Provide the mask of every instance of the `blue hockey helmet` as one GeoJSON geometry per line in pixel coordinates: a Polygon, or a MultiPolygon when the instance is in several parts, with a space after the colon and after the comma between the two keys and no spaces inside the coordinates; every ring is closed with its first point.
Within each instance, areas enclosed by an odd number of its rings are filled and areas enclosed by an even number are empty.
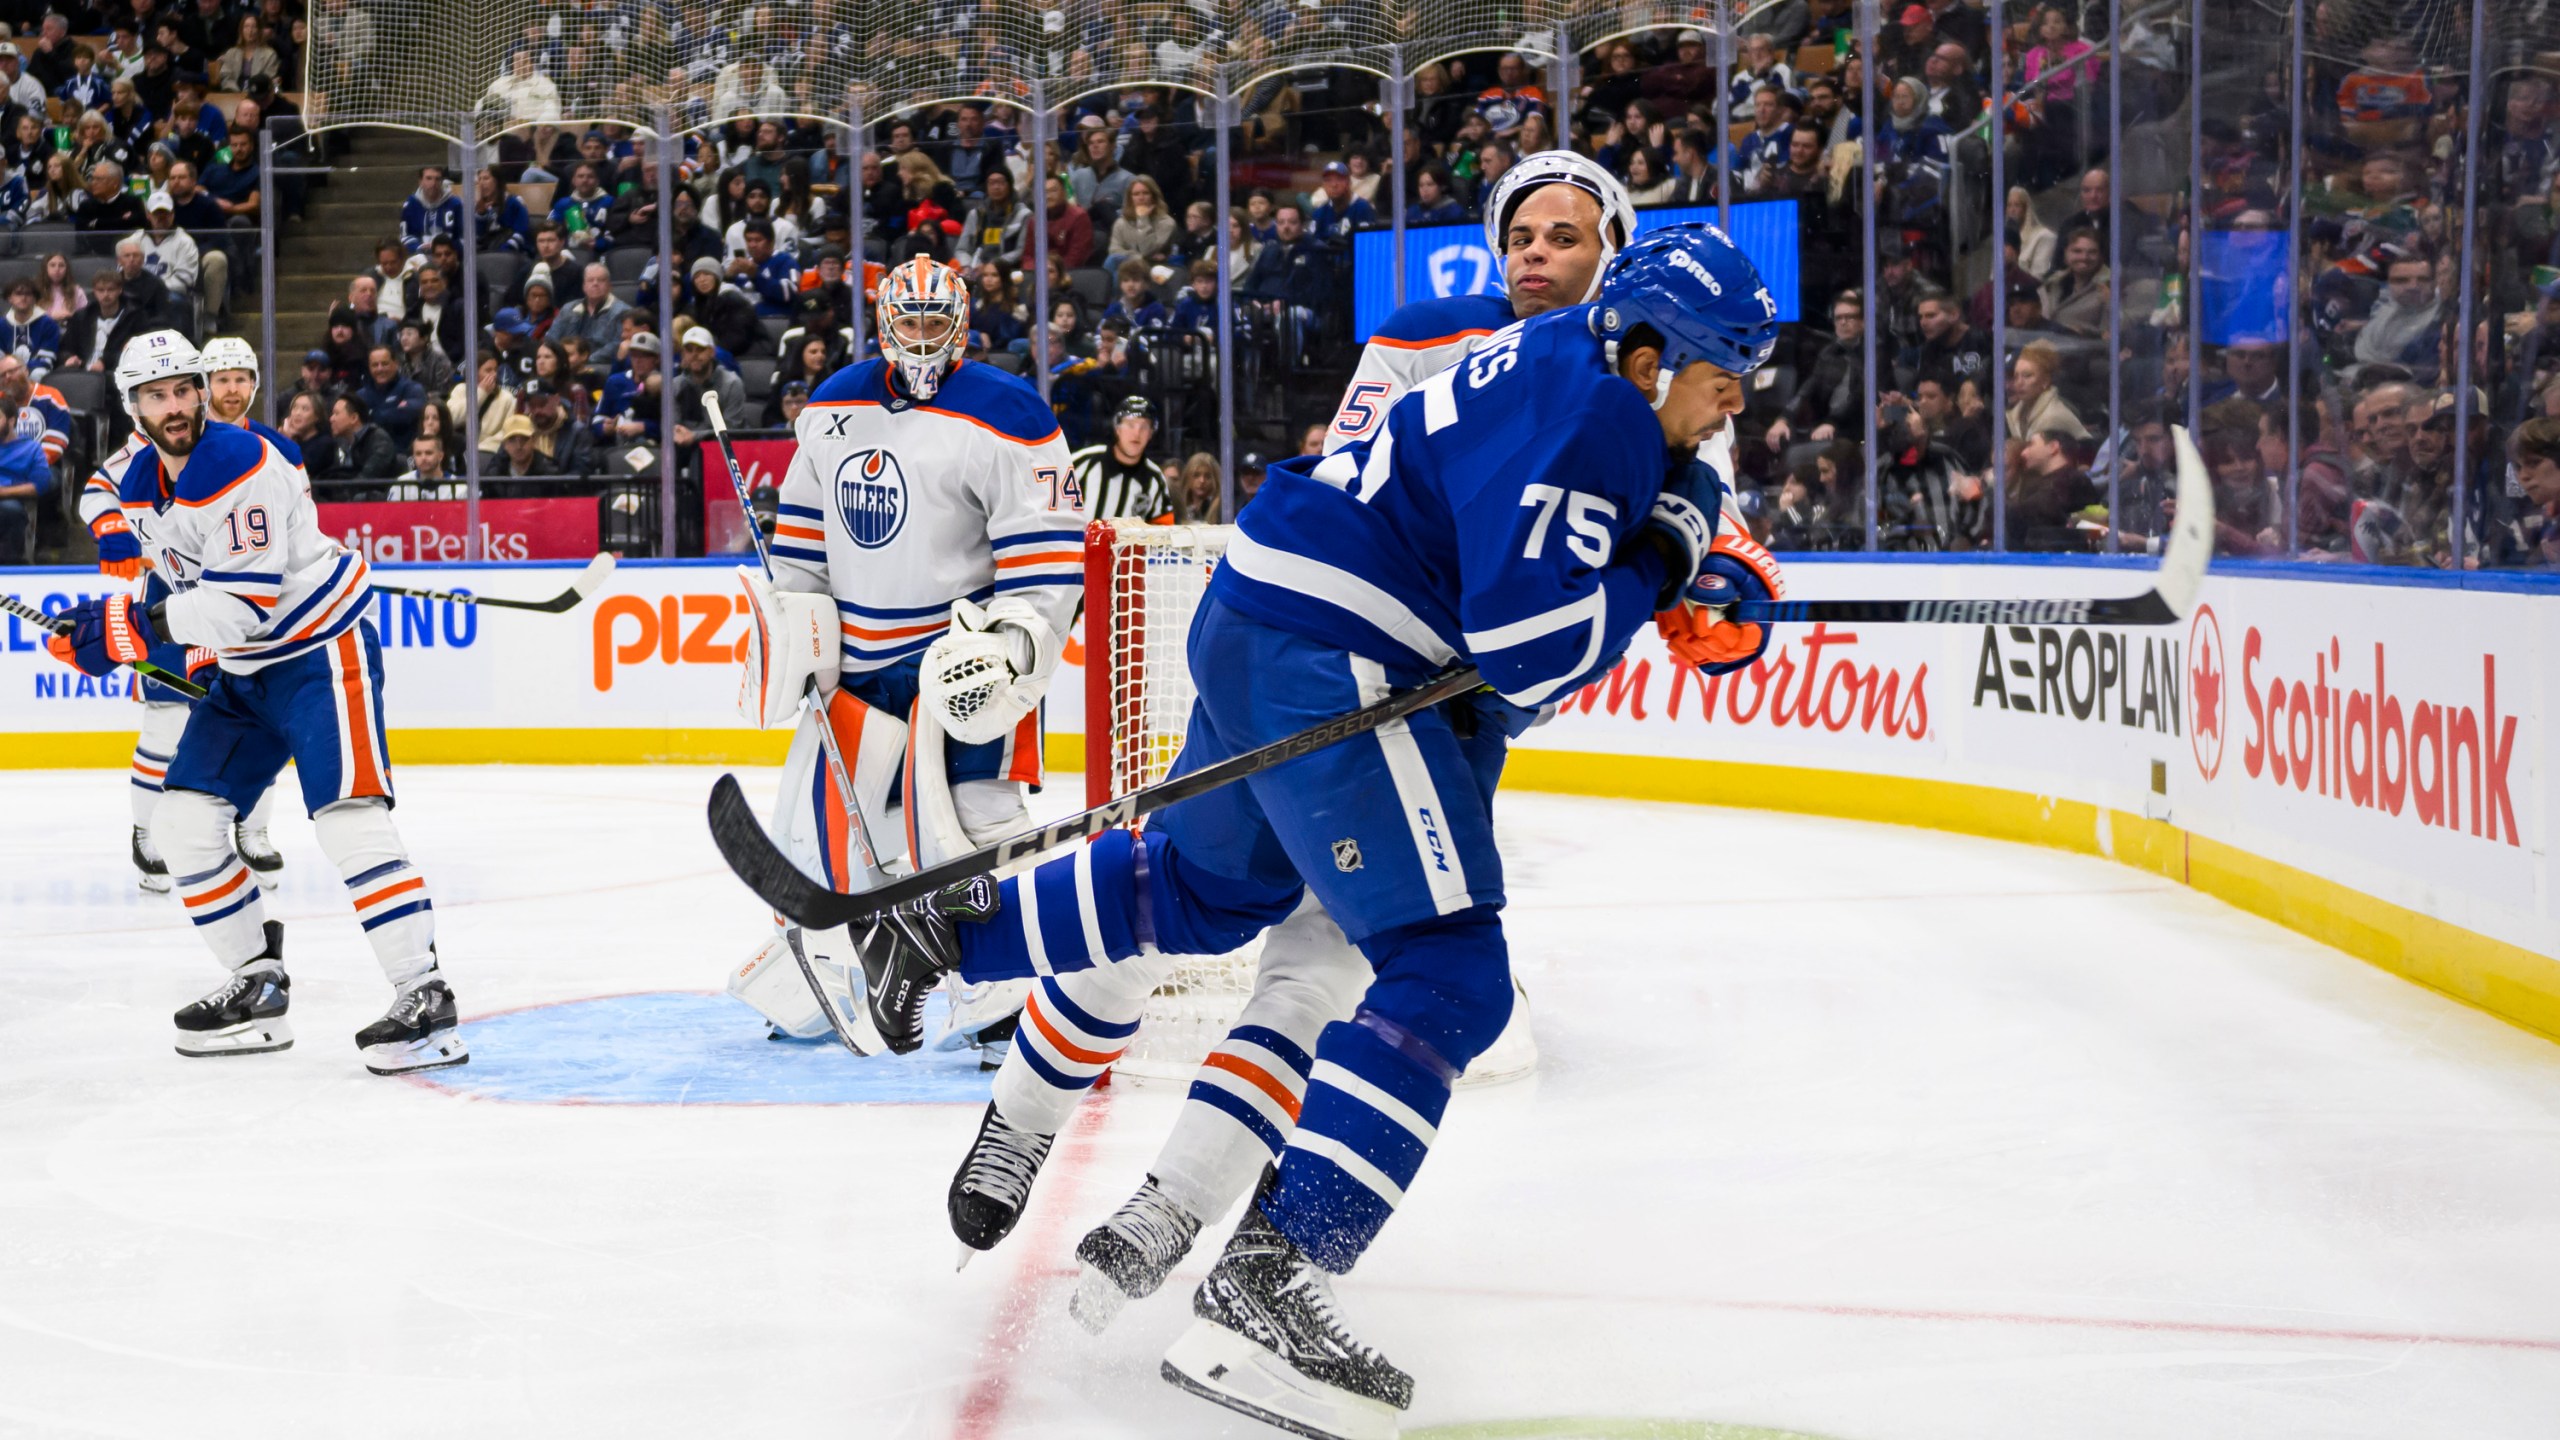
{"type": "Polygon", "coordinates": [[[1618,254],[1605,273],[1589,320],[1595,334],[1615,342],[1644,325],[1662,337],[1662,369],[1667,377],[1703,360],[1740,376],[1765,364],[1775,349],[1778,308],[1751,260],[1716,226],[1701,221],[1661,227],[1642,234],[1618,254]]]}

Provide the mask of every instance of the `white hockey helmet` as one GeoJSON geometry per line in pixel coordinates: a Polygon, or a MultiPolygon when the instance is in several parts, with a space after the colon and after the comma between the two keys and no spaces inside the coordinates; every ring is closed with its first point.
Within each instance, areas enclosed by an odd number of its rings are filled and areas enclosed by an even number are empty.
{"type": "Polygon", "coordinates": [[[891,268],[881,282],[875,313],[882,354],[896,370],[911,397],[929,401],[967,344],[970,299],[967,288],[956,269],[919,255],[891,268]],[[949,324],[937,338],[913,341],[900,333],[900,320],[945,318],[949,324]]]}
{"type": "Polygon", "coordinates": [[[203,358],[194,345],[175,329],[161,329],[137,336],[125,346],[113,372],[113,381],[128,415],[138,419],[135,413],[135,394],[145,384],[181,375],[194,376],[201,384],[205,372],[203,358]]]}
{"type": "Polygon", "coordinates": [[[1483,209],[1486,245],[1498,258],[1505,253],[1510,216],[1531,191],[1551,183],[1569,184],[1590,194],[1600,206],[1603,221],[1599,238],[1603,253],[1588,288],[1574,303],[1588,302],[1596,296],[1611,261],[1633,236],[1637,227],[1635,209],[1626,188],[1608,169],[1591,159],[1570,150],[1550,149],[1527,155],[1496,181],[1483,209]]]}
{"type": "Polygon", "coordinates": [[[262,379],[257,352],[244,338],[222,335],[209,340],[201,350],[202,374],[209,377],[218,372],[240,370],[248,372],[254,383],[262,379]]]}

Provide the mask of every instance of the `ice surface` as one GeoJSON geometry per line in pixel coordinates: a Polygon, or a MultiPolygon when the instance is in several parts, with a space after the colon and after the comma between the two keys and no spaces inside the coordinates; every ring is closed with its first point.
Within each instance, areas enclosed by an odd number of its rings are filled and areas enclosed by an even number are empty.
{"type": "MultiPolygon", "coordinates": [[[[1720,1435],[1707,1421],[1867,1440],[2105,1437],[2554,1436],[2560,1424],[2560,1049],[2191,892],[2107,863],[1930,832],[1744,812],[1510,794],[1503,802],[1513,953],[1533,996],[1545,1068],[1529,1082],[1459,1096],[1409,1203],[1341,1292],[1359,1329],[1418,1377],[1409,1436],[1720,1435]]],[[[761,907],[722,871],[700,818],[708,770],[404,768],[398,820],[434,890],[442,948],[477,1054],[472,1066],[406,1082],[365,1075],[350,1039],[388,995],[304,820],[280,826],[298,1047],[279,1056],[189,1061],[171,1053],[167,1013],[218,980],[172,902],[131,889],[120,773],[0,773],[0,1435],[1259,1437],[1155,1378],[1206,1254],[1097,1341],[1064,1317],[1072,1241],[1139,1181],[1180,1090],[1116,1086],[1080,1112],[1014,1239],[956,1276],[941,1201],[986,1089],[955,1056],[863,1063],[824,1046],[775,1044],[718,987],[760,940],[761,907]]]]}

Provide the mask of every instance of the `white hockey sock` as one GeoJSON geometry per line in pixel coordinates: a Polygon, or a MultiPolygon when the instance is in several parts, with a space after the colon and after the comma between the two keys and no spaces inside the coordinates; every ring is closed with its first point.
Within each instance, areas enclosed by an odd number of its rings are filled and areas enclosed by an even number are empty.
{"type": "Polygon", "coordinates": [[[176,891],[189,918],[221,962],[236,970],[265,952],[264,915],[261,892],[250,870],[235,854],[230,828],[236,813],[228,802],[200,792],[179,790],[160,795],[149,826],[153,844],[170,871],[176,891]]]}
{"type": "Polygon", "coordinates": [[[435,967],[433,913],[424,878],[409,862],[386,805],[376,798],[333,803],[313,817],[320,846],[343,876],[358,918],[386,976],[397,991],[406,992],[435,967]]]}
{"type": "Polygon", "coordinates": [[[1232,1029],[1205,1060],[1151,1172],[1168,1198],[1204,1221],[1215,1221],[1247,1193],[1294,1133],[1319,1035],[1328,1023],[1350,1018],[1373,977],[1371,965],[1312,898],[1266,935],[1252,993],[1232,1029]]]}
{"type": "Polygon", "coordinates": [[[133,825],[148,831],[152,824],[154,810],[161,797],[167,769],[174,758],[188,718],[189,708],[180,704],[146,703],[132,757],[129,793],[133,825]]]}
{"type": "Polygon", "coordinates": [[[269,827],[275,807],[277,795],[283,787],[280,776],[278,782],[269,785],[254,804],[243,824],[250,832],[263,832],[269,827]]]}
{"type": "Polygon", "coordinates": [[[1024,1006],[1012,1049],[997,1074],[993,1093],[998,1113],[1014,1128],[1055,1135],[1100,1075],[1119,1057],[1137,1028],[1140,1011],[1173,965],[1173,957],[1147,956],[1041,978],[1024,1006]]]}

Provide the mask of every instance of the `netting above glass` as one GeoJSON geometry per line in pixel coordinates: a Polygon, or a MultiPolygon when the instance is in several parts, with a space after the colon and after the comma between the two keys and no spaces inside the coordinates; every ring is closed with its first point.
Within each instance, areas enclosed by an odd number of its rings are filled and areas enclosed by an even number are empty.
{"type": "Polygon", "coordinates": [[[1639,28],[1710,24],[1714,6],[1682,0],[1106,0],[518,0],[318,0],[312,15],[305,84],[314,125],[392,124],[457,137],[466,113],[482,136],[534,123],[617,124],[654,131],[663,106],[679,131],[711,128],[740,114],[842,119],[858,99],[869,116],[974,96],[1021,104],[1039,83],[1053,104],[1098,91],[1155,84],[1237,94],[1269,75],[1309,67],[1351,67],[1388,75],[1410,74],[1433,57],[1514,48],[1540,63],[1552,56],[1559,27],[1580,43],[1639,28]]]}

